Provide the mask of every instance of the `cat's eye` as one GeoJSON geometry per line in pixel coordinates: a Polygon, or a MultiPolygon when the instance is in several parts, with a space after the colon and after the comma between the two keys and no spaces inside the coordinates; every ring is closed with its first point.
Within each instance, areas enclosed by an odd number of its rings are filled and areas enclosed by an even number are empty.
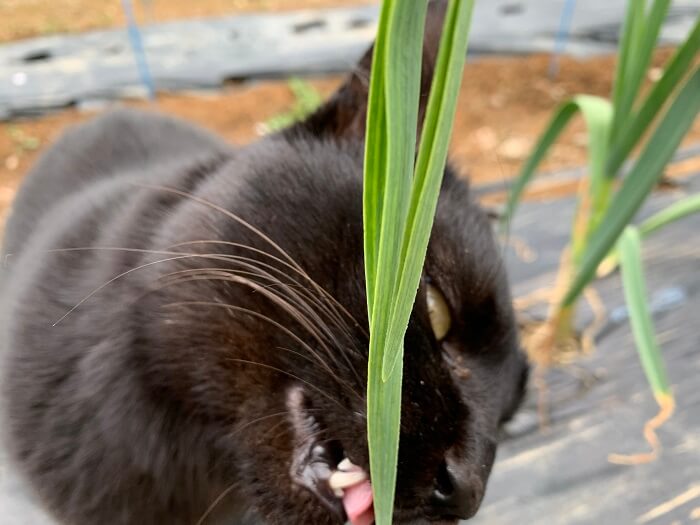
{"type": "Polygon", "coordinates": [[[436,340],[441,341],[446,336],[450,329],[451,325],[451,317],[448,305],[442,293],[434,286],[428,283],[426,291],[426,299],[428,312],[432,329],[436,340]]]}

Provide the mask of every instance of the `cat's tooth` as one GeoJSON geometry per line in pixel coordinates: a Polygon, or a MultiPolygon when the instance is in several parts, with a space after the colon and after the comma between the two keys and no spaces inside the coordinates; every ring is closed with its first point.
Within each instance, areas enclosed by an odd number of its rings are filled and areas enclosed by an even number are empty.
{"type": "Polygon", "coordinates": [[[362,471],[356,471],[348,472],[336,471],[329,477],[329,485],[334,491],[337,489],[343,489],[365,481],[367,478],[366,474],[362,471]]]}
{"type": "Polygon", "coordinates": [[[342,489],[334,489],[333,491],[335,496],[339,498],[343,498],[344,494],[344,490],[342,489]]]}
{"type": "Polygon", "coordinates": [[[348,472],[352,470],[356,465],[351,461],[347,458],[344,459],[344,460],[339,463],[338,464],[338,470],[342,470],[344,472],[348,472]]]}
{"type": "Polygon", "coordinates": [[[344,472],[364,472],[364,469],[358,465],[353,464],[348,458],[344,458],[337,466],[337,470],[344,472]]]}

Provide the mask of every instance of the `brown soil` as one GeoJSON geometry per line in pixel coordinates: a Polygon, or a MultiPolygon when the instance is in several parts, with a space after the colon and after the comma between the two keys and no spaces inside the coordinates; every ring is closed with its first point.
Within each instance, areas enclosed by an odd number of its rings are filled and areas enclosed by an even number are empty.
{"type": "MultiPolygon", "coordinates": [[[[119,0],[1,0],[0,5],[0,42],[4,42],[37,36],[69,32],[79,32],[96,29],[122,27],[125,23],[123,11],[119,0]]],[[[278,11],[325,7],[334,7],[377,3],[370,0],[143,0],[133,0],[137,19],[143,23],[222,15],[256,11],[278,11]]]]}
{"type": "MultiPolygon", "coordinates": [[[[599,57],[586,60],[563,58],[559,78],[553,81],[547,78],[548,56],[479,59],[466,66],[452,146],[452,158],[461,169],[477,182],[501,181],[514,176],[557,105],[572,94],[584,92],[603,96],[610,92],[614,63],[614,57],[599,57]]],[[[179,94],[161,95],[152,107],[200,124],[222,135],[232,142],[241,144],[256,139],[256,125],[279,113],[289,109],[295,99],[284,81],[268,81],[259,83],[230,86],[216,94],[179,94]]],[[[0,208],[11,200],[19,181],[38,154],[57,137],[66,126],[90,118],[92,114],[70,109],[39,118],[5,123],[0,126],[0,208]]],[[[575,121],[554,148],[542,167],[542,171],[581,166],[586,162],[586,133],[582,122],[575,121]]],[[[574,186],[571,182],[555,186],[533,187],[533,195],[548,196],[571,192],[574,186]]],[[[310,81],[320,92],[327,96],[338,84],[342,77],[330,77],[310,81]]],[[[680,176],[700,168],[695,159],[673,167],[669,174],[680,176]]],[[[684,142],[691,143],[700,141],[700,118],[684,142]]],[[[669,55],[669,50],[661,50],[654,61],[660,65],[669,55]]],[[[145,107],[150,105],[142,101],[131,101],[128,105],[145,107]]]]}

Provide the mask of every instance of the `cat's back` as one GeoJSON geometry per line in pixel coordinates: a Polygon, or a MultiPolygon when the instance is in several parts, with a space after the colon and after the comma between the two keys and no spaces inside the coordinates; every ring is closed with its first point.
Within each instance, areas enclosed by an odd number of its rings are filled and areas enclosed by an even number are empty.
{"type": "MultiPolygon", "coordinates": [[[[60,506],[57,487],[74,486],[76,495],[89,487],[76,486],[92,469],[90,462],[101,464],[104,478],[94,482],[108,490],[119,464],[121,483],[137,485],[142,467],[149,464],[148,452],[135,458],[142,463],[130,468],[127,458],[105,450],[129,450],[129,443],[141,438],[155,440],[148,422],[158,422],[156,409],[146,403],[133,362],[134,320],[128,288],[117,285],[106,290],[85,308],[67,316],[78,303],[119,274],[138,265],[143,253],[153,249],[153,238],[182,200],[174,194],[147,188],[163,187],[191,193],[234,154],[232,148],[205,132],[175,119],[144,112],[119,109],[69,130],[43,155],[22,184],[8,220],[0,267],[0,371],[4,405],[2,409],[3,432],[12,453],[26,475],[42,480],[42,495],[52,509],[60,506]],[[130,428],[106,429],[126,406],[132,411],[138,433],[130,433],[130,428]]],[[[137,502],[133,504],[137,512],[147,512],[137,502]]],[[[191,509],[183,508],[180,513],[186,517],[191,509]]],[[[95,508],[95,515],[108,511],[95,508]]]]}
{"type": "Polygon", "coordinates": [[[171,194],[146,189],[150,187],[176,188],[189,193],[218,167],[228,161],[233,153],[231,148],[206,132],[179,120],[154,113],[121,109],[104,114],[88,122],[71,128],[41,157],[22,183],[12,207],[4,233],[0,271],[0,305],[4,320],[3,340],[6,346],[32,332],[46,334],[46,323],[52,324],[90,292],[137,260],[139,251],[151,249],[153,234],[167,218],[177,199],[171,194]],[[129,248],[123,251],[103,249],[109,247],[129,248]]]}
{"type": "MultiPolygon", "coordinates": [[[[60,344],[62,332],[70,339],[81,333],[77,317],[66,322],[64,328],[53,325],[75,305],[106,281],[138,263],[142,252],[153,249],[153,237],[180,201],[173,193],[152,190],[157,187],[192,192],[234,154],[232,148],[204,131],[179,120],[154,113],[130,110],[116,110],[70,129],[42,156],[24,180],[12,207],[4,234],[0,272],[0,308],[3,345],[10,354],[17,343],[25,347],[20,353],[27,357],[33,347],[52,348],[60,344]],[[33,333],[44,340],[32,342],[33,333]]],[[[97,311],[110,316],[110,304],[103,304],[97,311]]]]}
{"type": "Polygon", "coordinates": [[[43,226],[62,224],[66,218],[70,224],[73,215],[81,215],[80,203],[88,204],[103,201],[106,195],[114,197],[115,190],[128,192],[127,183],[176,184],[188,175],[187,170],[197,163],[230,155],[231,147],[205,131],[178,119],[153,112],[117,108],[85,123],[69,128],[38,161],[25,178],[14,201],[3,238],[3,253],[17,255],[39,229],[39,222],[52,213],[54,219],[43,226]],[[82,198],[78,199],[69,206],[65,205],[68,198],[82,192],[82,198]]]}

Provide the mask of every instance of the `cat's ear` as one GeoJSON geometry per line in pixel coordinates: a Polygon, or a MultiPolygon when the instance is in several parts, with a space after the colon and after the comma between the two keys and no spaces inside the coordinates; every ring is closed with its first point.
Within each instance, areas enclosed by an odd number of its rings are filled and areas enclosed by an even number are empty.
{"type": "MultiPolygon", "coordinates": [[[[329,100],[307,118],[282,132],[286,136],[303,135],[311,135],[315,137],[333,139],[355,139],[364,137],[373,48],[370,48],[362,58],[354,70],[329,100]]],[[[422,61],[421,90],[419,113],[419,127],[422,122],[432,80],[447,2],[446,0],[434,0],[429,4],[426,22],[422,61]]]]}

